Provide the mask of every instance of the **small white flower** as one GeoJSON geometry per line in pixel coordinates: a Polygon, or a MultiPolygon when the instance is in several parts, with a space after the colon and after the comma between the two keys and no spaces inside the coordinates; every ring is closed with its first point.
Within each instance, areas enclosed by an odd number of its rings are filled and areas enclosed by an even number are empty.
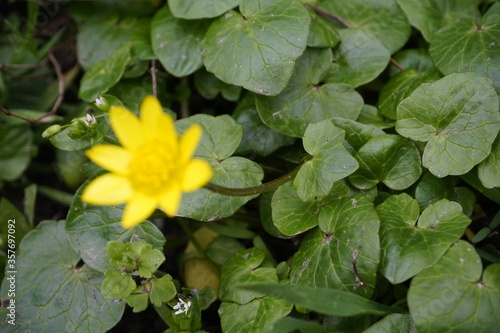
{"type": "Polygon", "coordinates": [[[96,120],[94,116],[90,114],[87,114],[86,116],[86,120],[84,120],[84,122],[87,126],[91,127],[92,126],[96,123],[96,120]]]}
{"type": "Polygon", "coordinates": [[[99,96],[95,101],[96,106],[103,105],[105,104],[105,102],[102,96],[99,96]]]}
{"type": "Polygon", "coordinates": [[[174,310],[178,310],[173,314],[177,315],[183,313],[187,313],[191,305],[191,303],[189,300],[186,304],[186,302],[180,298],[178,298],[178,302],[173,308],[174,310]]]}

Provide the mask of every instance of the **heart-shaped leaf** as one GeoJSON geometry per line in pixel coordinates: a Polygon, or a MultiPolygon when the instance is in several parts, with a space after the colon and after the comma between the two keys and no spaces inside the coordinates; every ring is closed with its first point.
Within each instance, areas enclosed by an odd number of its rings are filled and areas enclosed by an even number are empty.
{"type": "Polygon", "coordinates": [[[344,29],[339,32],[341,39],[340,45],[335,49],[333,57],[334,59],[332,67],[328,76],[325,81],[331,83],[346,83],[354,87],[356,87],[369,82],[376,78],[385,68],[389,62],[390,58],[390,53],[382,43],[371,33],[355,29],[344,29]]]}
{"type": "MultiPolygon", "coordinates": [[[[211,164],[214,174],[211,182],[217,185],[233,188],[242,188],[260,185],[263,178],[262,168],[256,163],[241,157],[231,157],[239,145],[242,137],[242,127],[227,115],[216,117],[200,114],[176,122],[177,130],[181,133],[187,130],[189,126],[196,123],[202,127],[203,133],[200,143],[194,155],[196,157],[205,159],[211,164]]],[[[213,192],[207,189],[200,189],[194,192],[184,194],[182,200],[178,215],[187,217],[202,221],[209,221],[230,216],[243,205],[255,196],[238,197],[234,196],[228,196],[213,192]]]]}
{"type": "Polygon", "coordinates": [[[371,33],[382,42],[383,45],[392,53],[400,48],[405,44],[409,37],[411,28],[403,12],[397,4],[395,0],[373,0],[368,2],[364,0],[351,0],[329,1],[324,0],[319,2],[319,6],[329,12],[339,17],[348,24],[350,28],[371,33]]]}
{"type": "Polygon", "coordinates": [[[208,27],[208,21],[202,20],[189,21],[174,17],[170,11],[168,5],[166,5],[156,13],[151,23],[151,38],[153,50],[158,59],[168,72],[178,77],[189,75],[201,67],[202,63],[200,47],[200,43],[208,27]]]}
{"type": "Polygon", "coordinates": [[[260,282],[271,282],[278,283],[278,278],[276,274],[276,269],[271,267],[259,267],[265,259],[265,253],[257,248],[251,248],[236,253],[227,260],[222,268],[221,275],[220,300],[235,302],[239,304],[245,304],[258,297],[264,296],[262,294],[242,289],[236,285],[260,282]]]}
{"type": "MultiPolygon", "coordinates": [[[[73,332],[104,332],[112,328],[121,318],[124,308],[124,304],[104,299],[101,293],[101,285],[104,279],[103,274],[92,269],[86,264],[79,266],[80,256],[69,243],[64,221],[44,221],[34,230],[25,236],[21,244],[16,259],[17,272],[14,276],[15,282],[15,325],[2,324],[2,332],[55,332],[63,330],[73,332]]],[[[5,278],[1,288],[2,299],[6,299],[9,292],[10,281],[5,278]]]]}
{"type": "Polygon", "coordinates": [[[295,178],[293,184],[300,198],[304,201],[310,200],[316,197],[323,197],[329,193],[334,183],[339,180],[346,177],[352,173],[357,169],[358,165],[357,161],[352,156],[343,146],[344,138],[344,131],[333,125],[332,120],[325,120],[308,126],[304,134],[303,144],[305,149],[313,158],[303,164],[295,178]]]}
{"type": "Polygon", "coordinates": [[[489,76],[492,80],[497,92],[500,93],[500,3],[496,3],[487,11],[482,20],[481,24],[478,24],[474,18],[464,18],[454,21],[435,33],[430,46],[429,51],[435,64],[443,74],[448,74],[456,72],[474,72],[483,74],[489,76]]]}
{"type": "Polygon", "coordinates": [[[378,234],[379,226],[379,218],[372,204],[361,195],[335,200],[321,208],[318,220],[320,227],[308,233],[293,258],[290,277],[291,283],[316,287],[346,290],[360,295],[369,298],[374,290],[379,262],[380,247],[378,234]]]}
{"type": "Polygon", "coordinates": [[[477,7],[480,1],[481,0],[462,0],[458,1],[438,0],[397,0],[397,2],[408,18],[411,24],[419,30],[427,41],[432,41],[435,32],[458,18],[465,17],[476,17],[479,13],[477,7]]]}
{"type": "Polygon", "coordinates": [[[238,5],[242,0],[214,0],[208,1],[186,0],[170,0],[168,4],[171,10],[175,17],[187,19],[209,18],[218,16],[231,9],[238,5]]]}
{"type": "Polygon", "coordinates": [[[412,281],[408,294],[408,303],[411,315],[415,322],[418,332],[493,332],[497,330],[500,319],[500,264],[489,265],[483,272],[480,258],[471,244],[461,240],[452,245],[446,254],[434,265],[416,276],[412,281]]]}
{"type": "Polygon", "coordinates": [[[67,217],[66,228],[68,234],[68,238],[72,246],[76,250],[87,265],[100,272],[111,269],[106,250],[109,241],[115,241],[128,242],[134,239],[141,239],[157,248],[162,248],[165,243],[165,237],[153,223],[145,221],[130,229],[124,230],[121,224],[121,218],[123,214],[124,206],[96,206],[82,203],[81,198],[81,194],[87,183],[85,183],[77,191],[67,217]]]}
{"type": "Polygon", "coordinates": [[[350,86],[346,84],[335,84],[331,83],[321,84],[330,69],[332,60],[332,53],[330,49],[307,49],[297,63],[297,66],[288,85],[282,93],[274,97],[256,96],[257,109],[263,122],[276,131],[291,136],[302,137],[308,124],[317,122],[335,117],[340,117],[355,120],[359,114],[363,104],[361,96],[350,86]]]}
{"type": "Polygon", "coordinates": [[[284,89],[292,73],[295,61],[303,52],[306,47],[310,18],[308,12],[298,0],[245,0],[240,4],[240,13],[231,10],[213,22],[208,30],[202,43],[203,55],[203,61],[208,71],[213,73],[220,79],[228,83],[242,86],[247,89],[263,95],[276,95],[284,89]]]}
{"type": "Polygon", "coordinates": [[[349,177],[350,182],[358,188],[364,190],[372,188],[380,182],[382,182],[390,188],[398,190],[406,189],[418,179],[421,173],[420,160],[420,155],[418,149],[412,141],[396,135],[383,134],[372,138],[363,146],[359,150],[355,157],[359,163],[359,169],[349,177]]]}
{"type": "Polygon", "coordinates": [[[413,91],[411,95],[400,103],[397,109],[397,116],[396,129],[398,133],[413,140],[427,142],[423,156],[423,165],[439,178],[449,175],[460,175],[466,173],[490,154],[492,144],[500,129],[500,117],[498,96],[488,77],[474,73],[454,73],[434,82],[423,84],[413,91]]]}
{"type": "Polygon", "coordinates": [[[463,234],[471,219],[463,214],[461,206],[457,203],[443,199],[427,207],[419,217],[419,209],[418,202],[407,194],[403,193],[399,195],[392,195],[383,203],[376,208],[380,218],[380,243],[382,251],[381,266],[381,272],[393,284],[400,283],[419,273],[439,260],[452,243],[456,242],[463,234]]]}
{"type": "Polygon", "coordinates": [[[302,200],[294,189],[292,184],[288,183],[279,187],[274,194],[272,200],[272,219],[274,224],[279,231],[285,235],[290,236],[296,235],[306,231],[312,228],[318,224],[318,218],[321,208],[332,201],[345,196],[349,193],[349,188],[342,180],[334,183],[333,187],[328,196],[307,201],[302,200]]]}

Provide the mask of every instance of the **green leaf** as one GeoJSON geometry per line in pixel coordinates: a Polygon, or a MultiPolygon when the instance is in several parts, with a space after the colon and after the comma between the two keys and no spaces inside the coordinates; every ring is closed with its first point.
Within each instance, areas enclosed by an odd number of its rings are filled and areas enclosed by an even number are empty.
{"type": "Polygon", "coordinates": [[[332,53],[330,49],[307,49],[299,60],[288,85],[282,93],[274,97],[256,96],[256,105],[260,116],[264,123],[276,131],[291,136],[302,137],[308,124],[317,122],[335,117],[339,117],[353,120],[357,118],[363,105],[363,101],[360,95],[350,86],[346,84],[323,83],[322,81],[330,69],[332,60],[332,53]]]}
{"type": "Polygon", "coordinates": [[[136,19],[131,17],[123,18],[114,13],[107,12],[106,14],[95,13],[85,20],[83,20],[77,35],[77,52],[79,63],[87,70],[94,64],[100,61],[108,59],[111,55],[123,45],[130,41],[136,27],[136,19]]]}
{"type": "Polygon", "coordinates": [[[384,131],[378,127],[374,125],[369,124],[365,124],[355,121],[349,119],[341,118],[333,118],[331,119],[335,126],[339,127],[345,131],[345,140],[357,151],[373,137],[375,136],[384,134],[384,131]]]}
{"type": "MultiPolygon", "coordinates": [[[[260,185],[263,178],[263,171],[259,165],[247,159],[240,157],[230,157],[238,147],[242,137],[242,128],[228,115],[216,117],[200,114],[176,122],[177,130],[182,133],[192,124],[197,123],[203,128],[203,135],[194,156],[205,159],[211,164],[214,174],[211,183],[232,188],[242,188],[260,185]]],[[[201,221],[209,221],[230,216],[243,205],[255,196],[239,197],[227,196],[212,192],[206,189],[201,189],[184,195],[177,215],[189,217],[201,221]]]]}
{"type": "Polygon", "coordinates": [[[31,160],[33,145],[33,134],[28,124],[12,125],[0,124],[0,180],[5,180],[10,181],[14,180],[22,175],[28,166],[31,160]]]}
{"type": "Polygon", "coordinates": [[[276,269],[271,267],[259,267],[265,259],[265,253],[256,248],[253,248],[241,251],[236,253],[227,260],[222,268],[221,275],[221,282],[219,298],[223,301],[228,301],[235,302],[239,304],[245,304],[259,297],[263,297],[262,293],[248,291],[240,288],[242,284],[261,282],[271,282],[278,283],[278,278],[276,274],[276,269]]]}
{"type": "Polygon", "coordinates": [[[462,179],[466,181],[466,182],[477,190],[482,194],[491,200],[499,204],[500,204],[500,189],[496,188],[487,188],[483,186],[483,185],[477,176],[474,172],[470,172],[466,174],[461,176],[462,179]]]}
{"type": "MultiPolygon", "coordinates": [[[[407,69],[412,68],[421,74],[425,72],[430,68],[435,67],[427,49],[421,48],[415,49],[404,49],[396,53],[393,57],[396,62],[402,67],[406,70],[407,69]]],[[[392,63],[389,68],[389,72],[391,77],[401,72],[401,70],[392,63]]]]}
{"type": "Polygon", "coordinates": [[[398,133],[413,140],[427,142],[423,156],[423,165],[439,178],[449,175],[461,175],[466,173],[490,154],[492,144],[500,128],[499,100],[490,79],[482,75],[474,73],[454,73],[432,83],[423,84],[413,91],[411,95],[400,103],[397,109],[397,116],[396,129],[398,133]]]}
{"type": "Polygon", "coordinates": [[[130,59],[130,50],[129,46],[124,45],[111,54],[108,59],[102,60],[92,65],[85,73],[81,81],[79,92],[79,98],[85,101],[90,102],[94,101],[98,96],[100,94],[104,93],[115,84],[117,83],[124,73],[126,66],[130,59]]]}
{"type": "Polygon", "coordinates": [[[363,146],[359,150],[355,157],[359,163],[359,169],[349,177],[350,182],[355,186],[360,189],[366,190],[374,187],[381,181],[390,188],[397,190],[402,190],[407,188],[419,179],[421,173],[420,160],[420,155],[417,147],[412,141],[396,135],[383,134],[372,138],[363,146]]]}
{"type": "Polygon", "coordinates": [[[152,289],[150,295],[149,295],[151,303],[156,306],[161,306],[162,303],[165,303],[174,298],[177,293],[177,291],[171,276],[167,274],[160,278],[156,278],[152,279],[152,289]]]}
{"type": "Polygon", "coordinates": [[[435,66],[423,72],[418,72],[417,69],[409,68],[393,76],[383,87],[380,93],[378,103],[380,112],[386,117],[395,120],[397,119],[397,107],[401,101],[407,97],[419,86],[423,83],[432,82],[441,78],[442,76],[435,66]]]}
{"type": "MultiPolygon", "coordinates": [[[[381,114],[377,108],[371,105],[365,104],[362,108],[360,113],[356,121],[365,125],[375,126],[382,129],[393,127],[394,123],[390,122],[386,122],[384,118],[381,114]]],[[[338,126],[343,127],[339,125],[338,126]]],[[[379,133],[382,134],[384,133],[379,133]]]]}
{"type": "Polygon", "coordinates": [[[400,283],[412,277],[438,261],[452,243],[456,242],[463,234],[471,219],[463,214],[461,206],[457,203],[443,199],[427,207],[419,217],[419,209],[418,202],[407,194],[403,193],[399,195],[392,195],[382,204],[376,208],[381,220],[380,230],[384,230],[380,235],[380,242],[382,251],[381,262],[381,272],[393,284],[400,283]]]}
{"type": "Polygon", "coordinates": [[[410,315],[406,314],[390,314],[371,326],[366,330],[362,333],[417,333],[413,323],[410,315]]]}
{"type": "MultiPolygon", "coordinates": [[[[170,11],[169,6],[166,5],[156,13],[151,23],[151,37],[153,50],[158,59],[168,72],[178,77],[186,76],[194,72],[202,66],[200,43],[208,27],[208,21],[204,20],[188,21],[174,17],[170,11]]],[[[193,7],[200,8],[200,4],[193,7]]]]}
{"type": "Polygon", "coordinates": [[[295,139],[272,130],[262,122],[257,112],[254,96],[248,93],[239,104],[233,114],[233,118],[243,126],[243,136],[239,146],[237,152],[242,153],[248,152],[250,150],[261,156],[265,156],[269,155],[278,149],[283,146],[291,145],[295,139]]]}
{"type": "Polygon", "coordinates": [[[334,50],[333,59],[333,64],[329,74],[324,80],[329,83],[345,83],[350,85],[356,87],[369,82],[376,78],[386,67],[390,59],[390,53],[382,43],[371,33],[362,30],[350,29],[344,29],[339,32],[342,41],[338,47],[334,50]]]}
{"type": "Polygon", "coordinates": [[[496,330],[500,321],[500,264],[492,264],[483,271],[481,261],[473,246],[464,241],[457,241],[448,251],[436,264],[418,275],[412,280],[408,295],[408,303],[411,315],[415,322],[418,332],[442,332],[446,331],[461,332],[492,332],[496,330]]]}
{"type": "Polygon", "coordinates": [[[245,285],[242,288],[266,294],[270,297],[286,300],[295,303],[295,305],[323,314],[345,317],[363,314],[368,314],[383,315],[393,313],[403,313],[402,310],[377,303],[355,294],[342,290],[323,288],[315,288],[306,286],[278,284],[262,284],[245,285]]]}
{"type": "Polygon", "coordinates": [[[321,16],[311,9],[308,9],[309,13],[311,16],[311,23],[307,42],[307,46],[311,47],[326,48],[331,48],[336,46],[340,41],[340,35],[334,27],[332,22],[321,16]]]}
{"type": "Polygon", "coordinates": [[[140,239],[152,245],[156,248],[162,248],[165,243],[165,238],[155,225],[148,221],[145,221],[130,229],[126,230],[121,226],[121,218],[123,214],[124,206],[96,206],[82,203],[80,198],[85,184],[77,190],[77,192],[68,214],[66,227],[70,243],[80,255],[87,265],[97,270],[102,272],[112,268],[109,263],[109,259],[106,252],[108,241],[115,241],[128,242],[132,240],[140,239]]]}
{"type": "Polygon", "coordinates": [[[408,18],[411,24],[419,30],[427,41],[433,41],[434,35],[439,29],[458,18],[465,17],[477,17],[479,14],[477,7],[480,1],[478,0],[462,0],[458,1],[440,0],[396,0],[408,18]]]}
{"type": "Polygon", "coordinates": [[[369,298],[375,289],[376,278],[379,261],[380,250],[378,233],[379,227],[379,219],[372,203],[367,200],[360,194],[353,197],[336,200],[321,208],[318,219],[319,228],[309,232],[303,240],[299,249],[293,257],[290,278],[292,284],[304,285],[313,287],[337,289],[349,291],[369,298]]]}
{"type": "Polygon", "coordinates": [[[29,222],[23,214],[5,197],[0,197],[0,221],[4,221],[0,225],[0,251],[2,250],[8,253],[8,249],[15,250],[15,248],[9,247],[13,244],[18,244],[15,246],[18,246],[23,238],[32,228],[29,222]],[[9,238],[15,240],[15,243],[9,243],[9,238]],[[7,235],[15,235],[15,239],[10,236],[7,235]],[[16,231],[12,234],[12,230],[16,231]]]}
{"type": "Polygon", "coordinates": [[[36,202],[37,186],[36,184],[32,184],[28,186],[27,186],[24,191],[24,208],[23,210],[29,224],[33,229],[34,225],[35,208],[36,202]]]}
{"type": "Polygon", "coordinates": [[[237,252],[245,249],[245,247],[239,242],[233,238],[224,236],[218,236],[208,245],[205,251],[207,258],[217,264],[222,266],[231,256],[237,252]]]}
{"type": "Polygon", "coordinates": [[[125,274],[119,269],[111,269],[104,272],[104,276],[107,278],[103,281],[102,288],[102,296],[107,299],[120,300],[128,296],[137,286],[135,282],[130,274],[125,274]]]}
{"type": "Polygon", "coordinates": [[[135,241],[132,245],[133,250],[136,254],[136,256],[139,260],[138,265],[138,271],[140,276],[146,278],[150,278],[160,265],[165,261],[165,257],[162,252],[157,249],[153,249],[153,245],[140,241],[135,241]]]}
{"type": "Polygon", "coordinates": [[[202,2],[195,0],[170,0],[168,3],[170,9],[176,18],[177,17],[187,19],[209,18],[218,16],[235,7],[242,1],[240,0],[224,0],[202,1],[202,2]]]}
{"type": "Polygon", "coordinates": [[[404,14],[399,7],[395,0],[375,0],[368,2],[364,0],[357,0],[329,1],[323,0],[319,2],[319,6],[342,19],[353,29],[371,33],[382,42],[383,45],[392,53],[400,48],[405,44],[409,37],[411,28],[404,14]]]}
{"type": "MultiPolygon", "coordinates": [[[[101,287],[104,277],[102,273],[92,270],[88,265],[78,266],[80,257],[73,249],[68,241],[64,221],[44,221],[38,225],[36,229],[29,233],[21,242],[17,258],[16,291],[15,303],[16,309],[16,326],[4,325],[5,332],[52,332],[62,330],[76,332],[103,332],[112,328],[121,318],[124,308],[123,303],[115,303],[110,300],[104,300],[101,294],[101,287]]],[[[9,286],[8,280],[4,280],[2,287],[2,299],[6,299],[9,286]]]]}
{"type": "Polygon", "coordinates": [[[419,203],[421,211],[429,205],[442,199],[446,199],[457,202],[461,205],[465,214],[471,216],[473,212],[473,207],[475,203],[475,194],[467,187],[455,187],[458,181],[458,179],[448,177],[444,178],[437,178],[427,171],[421,178],[415,188],[415,198],[419,203]]]}
{"type": "Polygon", "coordinates": [[[308,201],[303,201],[295,190],[290,182],[279,187],[274,194],[272,200],[272,220],[277,229],[286,236],[293,236],[306,231],[314,227],[318,224],[318,216],[322,207],[337,199],[348,195],[349,189],[343,181],[339,181],[334,184],[329,196],[308,201]]]}
{"type": "Polygon", "coordinates": [[[214,75],[208,72],[203,68],[202,68],[194,73],[194,83],[197,89],[202,96],[208,99],[212,99],[216,97],[219,91],[225,99],[231,101],[238,101],[242,88],[239,86],[228,84],[220,80],[214,75]]]}
{"type": "Polygon", "coordinates": [[[500,135],[498,135],[492,146],[492,150],[489,156],[483,161],[479,164],[478,169],[478,175],[484,187],[489,188],[500,187],[500,135]]]}
{"type": "Polygon", "coordinates": [[[142,60],[150,60],[156,58],[152,48],[151,41],[151,18],[142,17],[137,19],[137,23],[134,27],[133,32],[130,38],[130,42],[135,55],[142,60]]]}
{"type": "Polygon", "coordinates": [[[221,326],[224,332],[229,333],[245,333],[266,332],[273,324],[277,320],[286,316],[292,310],[292,304],[287,301],[275,299],[268,297],[255,299],[248,303],[243,305],[230,302],[222,302],[218,312],[221,314],[221,326]]]}
{"type": "Polygon", "coordinates": [[[295,61],[303,52],[306,46],[310,18],[308,13],[301,3],[295,0],[248,0],[242,2],[240,6],[240,13],[231,10],[213,22],[209,28],[202,42],[203,61],[208,71],[213,73],[220,79],[225,82],[241,86],[254,92],[265,95],[276,95],[284,89],[292,73],[295,61]]]}
{"type": "Polygon", "coordinates": [[[149,298],[148,294],[142,293],[142,286],[138,286],[135,290],[134,289],[132,294],[125,298],[125,300],[129,306],[133,308],[133,312],[135,313],[143,311],[147,308],[148,304],[148,300],[149,298]]]}
{"type": "Polygon", "coordinates": [[[500,93],[500,4],[496,3],[487,11],[482,20],[481,24],[476,23],[476,20],[472,18],[464,18],[454,21],[435,33],[430,46],[429,51],[435,64],[443,74],[448,74],[458,72],[475,72],[489,76],[492,80],[497,92],[500,93]]]}
{"type": "Polygon", "coordinates": [[[297,192],[300,198],[304,201],[310,200],[316,197],[322,197],[328,194],[332,187],[334,182],[346,177],[352,173],[357,169],[358,165],[356,161],[347,151],[343,146],[344,138],[344,131],[335,126],[331,120],[325,120],[317,123],[308,125],[304,134],[303,144],[305,149],[313,158],[303,164],[293,182],[293,185],[297,192]]]}

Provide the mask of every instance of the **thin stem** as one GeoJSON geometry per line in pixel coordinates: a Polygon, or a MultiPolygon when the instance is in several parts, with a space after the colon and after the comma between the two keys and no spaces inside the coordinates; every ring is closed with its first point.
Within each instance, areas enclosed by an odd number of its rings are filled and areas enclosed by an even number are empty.
{"type": "Polygon", "coordinates": [[[205,186],[205,187],[213,192],[225,195],[232,196],[247,196],[259,194],[277,189],[280,186],[294,179],[299,170],[302,165],[300,165],[294,169],[286,174],[278,178],[266,183],[256,186],[244,188],[231,188],[225,187],[210,183],[205,186]]]}
{"type": "Polygon", "coordinates": [[[105,136],[104,139],[104,141],[108,141],[106,142],[116,145],[120,145],[120,141],[119,143],[118,141],[107,136],[105,136]]]}
{"type": "Polygon", "coordinates": [[[157,79],[156,74],[157,70],[156,63],[156,59],[153,59],[152,62],[150,70],[151,75],[152,79],[152,93],[154,97],[157,97],[157,79]]]}
{"type": "Polygon", "coordinates": [[[395,59],[391,58],[390,60],[392,64],[394,64],[400,71],[404,71],[405,70],[403,66],[402,68],[402,65],[398,63],[395,59]]]}
{"type": "Polygon", "coordinates": [[[307,3],[303,5],[310,8],[314,11],[328,18],[336,21],[343,25],[343,26],[347,28],[351,28],[351,25],[350,25],[343,19],[325,10],[311,4],[307,3]]]}
{"type": "MultiPolygon", "coordinates": [[[[30,124],[34,124],[44,118],[48,116],[52,115],[56,113],[63,100],[64,96],[65,85],[65,81],[60,65],[55,57],[52,53],[48,53],[48,59],[51,63],[54,68],[58,81],[58,96],[51,110],[48,112],[34,119],[30,119],[20,115],[11,112],[0,105],[0,111],[9,116],[12,116],[21,119],[30,123],[30,124]]],[[[40,62],[37,66],[41,64],[40,62]]],[[[33,68],[33,66],[29,68],[33,68]]]]}
{"type": "Polygon", "coordinates": [[[3,68],[20,69],[33,69],[41,67],[45,65],[47,61],[47,59],[46,58],[37,64],[6,64],[0,63],[0,70],[5,69],[3,68]]]}

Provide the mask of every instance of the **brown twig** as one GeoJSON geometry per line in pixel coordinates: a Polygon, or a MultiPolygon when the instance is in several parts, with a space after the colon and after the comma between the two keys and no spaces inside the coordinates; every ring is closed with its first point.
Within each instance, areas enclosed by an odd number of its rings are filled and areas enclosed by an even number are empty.
{"type": "Polygon", "coordinates": [[[311,4],[307,3],[306,3],[303,5],[310,8],[317,13],[322,15],[330,19],[332,19],[338,22],[347,28],[351,28],[351,25],[350,25],[343,19],[329,12],[311,4]]]}
{"type": "Polygon", "coordinates": [[[157,70],[156,63],[156,59],[153,59],[152,62],[150,70],[151,75],[152,79],[152,93],[154,97],[157,97],[157,79],[156,74],[157,70]]]}
{"type": "Polygon", "coordinates": [[[400,71],[404,71],[405,69],[406,68],[402,67],[402,65],[398,63],[395,59],[391,58],[390,60],[393,65],[397,67],[400,71]]]}
{"type": "MultiPolygon", "coordinates": [[[[18,118],[33,124],[48,116],[52,115],[56,113],[64,98],[65,82],[63,74],[60,65],[55,57],[52,53],[48,53],[48,59],[52,65],[56,74],[58,81],[58,96],[53,106],[50,111],[34,119],[30,119],[20,115],[11,112],[6,109],[0,105],[0,109],[4,114],[18,118]]],[[[37,68],[35,67],[19,67],[12,67],[17,64],[11,64],[7,67],[14,68],[37,68]]],[[[27,66],[25,65],[20,65],[20,64],[16,66],[27,66]]],[[[45,60],[40,63],[43,63],[47,60],[45,60]]]]}

